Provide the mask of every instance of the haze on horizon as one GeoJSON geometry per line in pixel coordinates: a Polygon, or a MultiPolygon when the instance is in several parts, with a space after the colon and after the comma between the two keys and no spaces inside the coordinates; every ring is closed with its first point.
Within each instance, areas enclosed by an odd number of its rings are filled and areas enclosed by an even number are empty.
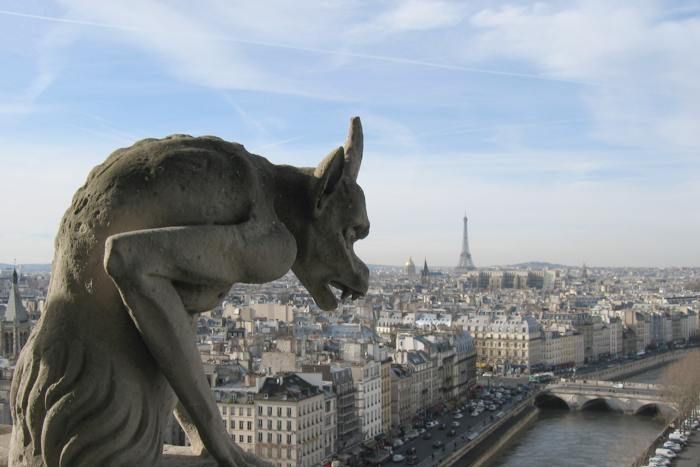
{"type": "Polygon", "coordinates": [[[477,266],[500,265],[538,260],[571,265],[622,266],[699,266],[700,138],[700,6],[691,1],[608,2],[604,1],[430,1],[348,2],[248,1],[238,3],[132,0],[120,2],[8,0],[0,8],[0,200],[0,262],[49,263],[53,254],[53,242],[61,216],[90,170],[114,150],[146,137],[162,137],[172,133],[213,134],[242,144],[276,163],[311,166],[343,142],[349,116],[361,115],[365,131],[365,157],[359,180],[365,190],[372,228],[369,238],[357,244],[358,253],[367,263],[400,265],[411,255],[417,265],[456,265],[460,254],[463,212],[469,216],[471,253],[477,266]]]}

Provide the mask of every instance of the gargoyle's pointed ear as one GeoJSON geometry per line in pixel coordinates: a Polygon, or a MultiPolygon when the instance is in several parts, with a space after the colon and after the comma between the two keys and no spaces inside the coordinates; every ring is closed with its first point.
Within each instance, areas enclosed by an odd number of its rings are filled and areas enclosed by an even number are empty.
{"type": "Polygon", "coordinates": [[[315,191],[315,197],[314,216],[318,217],[322,211],[330,194],[334,191],[343,174],[345,164],[345,152],[343,147],[339,147],[327,155],[320,163],[315,170],[314,174],[317,179],[315,191]]]}
{"type": "Polygon", "coordinates": [[[346,162],[345,174],[353,180],[356,180],[360,169],[363,155],[363,134],[361,122],[359,117],[353,117],[350,122],[349,132],[344,146],[345,152],[345,164],[346,162]]]}

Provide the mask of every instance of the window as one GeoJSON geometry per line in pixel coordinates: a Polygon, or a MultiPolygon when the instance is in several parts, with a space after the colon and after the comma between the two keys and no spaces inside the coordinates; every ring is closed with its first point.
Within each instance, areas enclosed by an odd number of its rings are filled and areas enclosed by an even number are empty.
{"type": "Polygon", "coordinates": [[[258,419],[258,428],[262,428],[263,427],[263,423],[262,419],[258,419]]]}
{"type": "Polygon", "coordinates": [[[277,420],[277,429],[279,432],[282,428],[282,422],[281,420],[277,420]]]}
{"type": "Polygon", "coordinates": [[[268,430],[272,430],[272,420],[267,420],[267,428],[268,430]]]}
{"type": "Polygon", "coordinates": [[[243,416],[243,409],[241,406],[239,409],[239,416],[243,416]]]}
{"type": "Polygon", "coordinates": [[[249,406],[246,410],[246,412],[247,416],[251,416],[252,415],[252,411],[250,407],[249,406]]]}
{"type": "Polygon", "coordinates": [[[272,443],[272,433],[267,433],[267,441],[268,443],[272,443]]]}
{"type": "Polygon", "coordinates": [[[291,407],[288,407],[287,410],[287,416],[290,417],[292,416],[292,411],[291,407]]]}
{"type": "Polygon", "coordinates": [[[261,442],[263,441],[263,433],[259,432],[258,435],[258,441],[261,442]]]}
{"type": "Polygon", "coordinates": [[[287,444],[292,444],[292,435],[287,435],[287,444]]]}
{"type": "Polygon", "coordinates": [[[291,431],[292,429],[292,425],[291,421],[287,421],[287,431],[291,431]]]}
{"type": "Polygon", "coordinates": [[[277,407],[277,416],[280,417],[282,416],[282,407],[277,407]]]}
{"type": "Polygon", "coordinates": [[[239,435],[239,443],[243,443],[244,441],[244,437],[243,435],[239,435]]]}
{"type": "Polygon", "coordinates": [[[263,408],[262,406],[258,406],[258,414],[261,415],[263,414],[263,408]]]}
{"type": "Polygon", "coordinates": [[[282,436],[283,435],[279,434],[277,436],[277,443],[280,444],[282,443],[282,436]]]}
{"type": "Polygon", "coordinates": [[[235,429],[235,422],[234,420],[230,420],[230,429],[235,429]]]}
{"type": "Polygon", "coordinates": [[[272,406],[268,406],[267,409],[267,414],[268,416],[272,416],[273,412],[272,406]]]}
{"type": "Polygon", "coordinates": [[[250,436],[247,436],[247,441],[250,445],[252,442],[252,436],[248,435],[250,436]]]}
{"type": "Polygon", "coordinates": [[[249,421],[247,423],[247,429],[248,431],[252,430],[252,423],[253,422],[249,421]]]}
{"type": "Polygon", "coordinates": [[[244,428],[244,423],[243,421],[239,421],[239,430],[243,430],[244,428]]]}

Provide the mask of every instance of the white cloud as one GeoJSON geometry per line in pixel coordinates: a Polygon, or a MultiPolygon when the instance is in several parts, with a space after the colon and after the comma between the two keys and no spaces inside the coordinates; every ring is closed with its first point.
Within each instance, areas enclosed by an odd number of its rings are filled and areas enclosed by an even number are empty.
{"type": "Polygon", "coordinates": [[[464,19],[467,10],[465,4],[460,2],[437,0],[410,0],[393,2],[392,7],[363,22],[354,25],[348,32],[349,37],[354,40],[371,43],[389,35],[410,32],[419,32],[449,28],[456,26],[464,19]]]}
{"type": "Polygon", "coordinates": [[[700,41],[700,19],[693,17],[688,18],[664,19],[664,3],[654,2],[617,3],[592,1],[586,2],[547,4],[536,3],[530,6],[506,6],[495,9],[485,9],[472,16],[471,23],[475,29],[475,36],[464,46],[464,59],[475,61],[505,59],[524,61],[549,76],[592,83],[581,89],[581,94],[594,119],[594,134],[605,141],[635,147],[652,147],[666,151],[682,150],[700,147],[700,80],[695,79],[700,73],[700,57],[694,49],[700,41]]]}

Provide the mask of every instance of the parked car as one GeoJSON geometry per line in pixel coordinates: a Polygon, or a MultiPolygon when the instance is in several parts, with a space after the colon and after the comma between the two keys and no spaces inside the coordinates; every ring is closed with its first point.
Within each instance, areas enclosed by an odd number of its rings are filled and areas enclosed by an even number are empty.
{"type": "Polygon", "coordinates": [[[650,466],[667,466],[671,464],[671,462],[669,459],[662,456],[655,456],[649,459],[650,466]]]}
{"type": "Polygon", "coordinates": [[[399,439],[401,438],[395,438],[392,443],[392,447],[397,448],[403,446],[403,440],[399,439]]]}
{"type": "Polygon", "coordinates": [[[675,452],[677,453],[681,451],[683,449],[681,445],[672,441],[667,441],[663,444],[663,448],[670,449],[675,452]]]}
{"type": "Polygon", "coordinates": [[[460,425],[461,424],[457,421],[454,421],[450,424],[454,427],[459,427],[460,425]]]}
{"type": "Polygon", "coordinates": [[[398,453],[393,455],[392,460],[393,462],[398,463],[402,462],[405,460],[405,456],[401,454],[398,453]]]}
{"type": "Polygon", "coordinates": [[[658,448],[655,450],[655,454],[659,456],[665,457],[669,459],[674,459],[677,455],[676,453],[669,449],[663,448],[658,448]]]}

